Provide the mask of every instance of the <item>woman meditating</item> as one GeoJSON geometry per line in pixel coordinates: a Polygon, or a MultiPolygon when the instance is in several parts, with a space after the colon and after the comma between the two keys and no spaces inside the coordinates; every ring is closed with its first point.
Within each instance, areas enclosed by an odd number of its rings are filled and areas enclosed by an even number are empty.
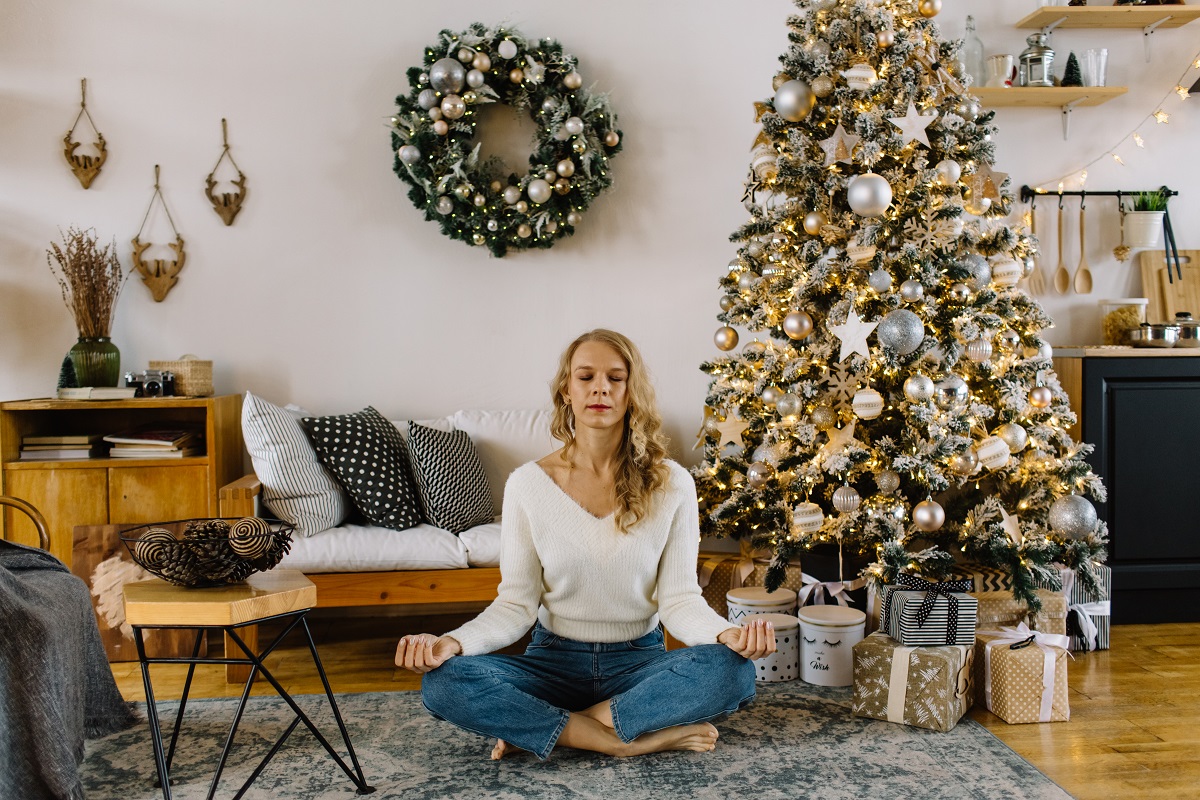
{"type": "Polygon", "coordinates": [[[407,635],[397,644],[396,665],[425,675],[422,688],[424,705],[435,717],[497,740],[491,756],[497,760],[516,747],[547,759],[556,744],[620,756],[671,750],[709,751],[716,747],[717,729],[709,722],[749,704],[755,694],[755,670],[750,661],[775,651],[773,629],[762,620],[735,627],[709,609],[695,579],[699,533],[695,486],[686,469],[666,458],[665,439],[647,371],[635,346],[622,334],[598,329],[578,337],[563,354],[552,387],[554,414],[551,433],[565,446],[512,472],[504,495],[498,598],[475,619],[442,636],[407,635]],[[517,641],[533,626],[532,641],[524,655],[484,655],[517,641]],[[666,652],[659,619],[675,637],[691,647],[666,652]]]}

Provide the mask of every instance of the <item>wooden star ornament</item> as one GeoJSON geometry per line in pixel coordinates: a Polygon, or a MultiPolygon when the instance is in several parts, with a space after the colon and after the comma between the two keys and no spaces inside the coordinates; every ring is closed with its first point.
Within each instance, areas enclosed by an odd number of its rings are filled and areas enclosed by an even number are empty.
{"type": "Polygon", "coordinates": [[[839,361],[843,361],[851,354],[856,352],[869,358],[870,354],[866,338],[877,328],[878,322],[867,322],[859,317],[856,311],[852,309],[849,313],[845,322],[838,325],[829,325],[830,330],[841,340],[839,361]]]}
{"type": "Polygon", "coordinates": [[[915,104],[910,101],[907,112],[904,116],[887,117],[889,121],[902,131],[902,141],[905,145],[914,140],[924,144],[927,148],[931,146],[925,129],[934,122],[938,116],[936,110],[926,114],[920,114],[915,107],[915,104]]]}
{"type": "Polygon", "coordinates": [[[826,155],[824,166],[829,166],[838,162],[851,163],[853,150],[861,140],[860,136],[847,133],[839,122],[832,136],[818,143],[826,155]]]}
{"type": "Polygon", "coordinates": [[[723,447],[728,444],[739,445],[743,444],[742,437],[744,433],[749,427],[749,423],[735,417],[731,417],[717,424],[720,436],[718,447],[723,447]]]}

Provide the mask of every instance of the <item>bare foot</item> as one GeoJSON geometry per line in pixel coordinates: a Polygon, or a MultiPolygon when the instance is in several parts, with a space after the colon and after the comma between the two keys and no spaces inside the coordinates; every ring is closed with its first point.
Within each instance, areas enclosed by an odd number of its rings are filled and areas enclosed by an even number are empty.
{"type": "Polygon", "coordinates": [[[510,744],[501,739],[497,739],[496,743],[492,751],[490,756],[492,760],[500,760],[506,756],[519,752],[521,749],[510,744]]]}
{"type": "Polygon", "coordinates": [[[718,730],[708,722],[677,726],[643,734],[628,744],[628,755],[637,755],[674,750],[705,752],[715,749],[718,736],[718,730]]]}

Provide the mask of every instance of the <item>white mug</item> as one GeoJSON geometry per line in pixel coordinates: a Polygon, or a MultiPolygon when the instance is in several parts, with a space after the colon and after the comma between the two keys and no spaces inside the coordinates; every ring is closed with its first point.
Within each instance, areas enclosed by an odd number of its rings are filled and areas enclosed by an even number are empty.
{"type": "Polygon", "coordinates": [[[1014,65],[1014,56],[1010,54],[989,55],[986,66],[987,70],[986,86],[996,88],[1011,87],[1016,77],[1016,69],[1014,65]]]}

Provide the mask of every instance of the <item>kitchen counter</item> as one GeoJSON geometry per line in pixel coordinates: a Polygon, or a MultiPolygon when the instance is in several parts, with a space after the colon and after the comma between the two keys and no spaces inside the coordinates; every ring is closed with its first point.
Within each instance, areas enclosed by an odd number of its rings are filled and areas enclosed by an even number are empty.
{"type": "Polygon", "coordinates": [[[1094,345],[1065,345],[1053,347],[1053,355],[1057,358],[1135,358],[1158,357],[1200,357],[1200,348],[1190,347],[1155,348],[1147,347],[1137,348],[1130,346],[1094,345]]]}

